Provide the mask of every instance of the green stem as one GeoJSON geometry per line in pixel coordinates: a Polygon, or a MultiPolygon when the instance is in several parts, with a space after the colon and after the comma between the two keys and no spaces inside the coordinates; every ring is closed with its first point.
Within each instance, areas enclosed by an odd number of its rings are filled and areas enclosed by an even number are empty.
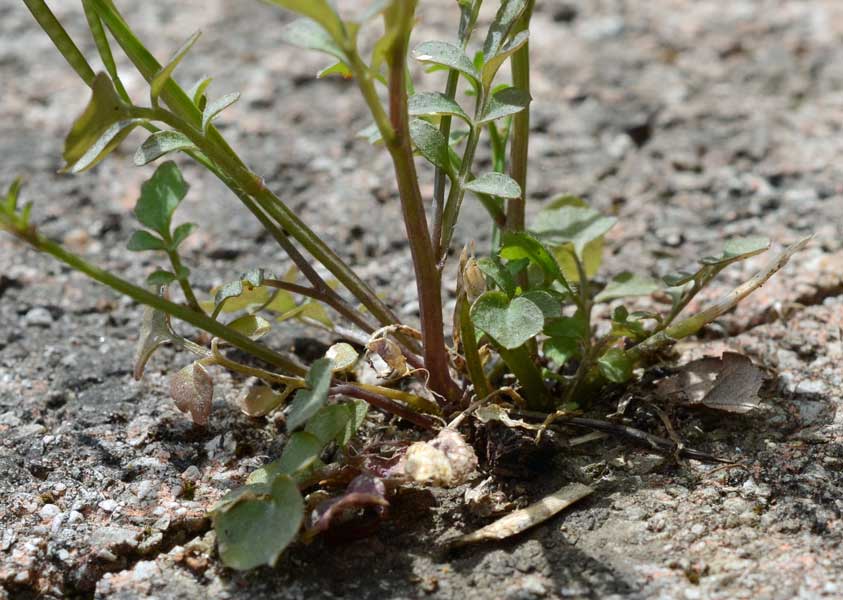
{"type": "Polygon", "coordinates": [[[90,88],[96,75],[83,55],[57,19],[43,0],[24,0],[24,2],[38,23],[51,39],[64,58],[90,88]]]}
{"type": "Polygon", "coordinates": [[[38,250],[46,253],[95,280],[141,303],[179,319],[224,340],[247,353],[272,365],[294,376],[305,376],[307,370],[272,350],[235,331],[204,314],[165,299],[125,280],[86,261],[81,257],[67,251],[60,245],[50,240],[31,228],[24,232],[16,232],[18,236],[38,250]]]}
{"type": "Polygon", "coordinates": [[[460,336],[464,356],[469,377],[474,387],[474,395],[479,398],[486,398],[491,392],[491,387],[485,374],[477,343],[475,329],[470,316],[470,304],[462,293],[457,300],[455,310],[459,314],[460,330],[460,336]]]}
{"type": "Polygon", "coordinates": [[[187,277],[182,275],[184,269],[177,251],[168,251],[167,254],[173,267],[176,277],[185,296],[186,301],[192,310],[199,312],[203,312],[196,297],[187,277]]]}
{"type": "MultiPolygon", "coordinates": [[[[445,187],[448,170],[450,166],[450,152],[445,152],[446,169],[436,166],[434,176],[433,216],[432,243],[437,246],[442,236],[443,219],[445,196],[445,187]]],[[[445,95],[451,99],[455,98],[460,73],[452,68],[449,72],[445,91],[445,95]]],[[[439,131],[447,142],[450,138],[452,119],[451,115],[442,115],[439,131]]]]}
{"type": "MultiPolygon", "coordinates": [[[[511,177],[521,186],[522,194],[520,198],[509,200],[507,208],[507,231],[523,231],[525,227],[525,215],[527,191],[527,177],[530,122],[530,108],[528,107],[513,117],[510,169],[511,177]]],[[[530,93],[530,65],[529,40],[512,56],[511,63],[513,82],[514,87],[530,93]]],[[[530,22],[534,6],[536,0],[529,0],[528,5],[513,31],[513,35],[529,29],[530,22]]]]}
{"type": "Polygon", "coordinates": [[[514,349],[506,349],[496,344],[495,348],[512,373],[517,379],[524,391],[524,395],[529,407],[533,410],[547,410],[550,406],[548,394],[540,371],[534,362],[529,350],[523,345],[514,349]]]}

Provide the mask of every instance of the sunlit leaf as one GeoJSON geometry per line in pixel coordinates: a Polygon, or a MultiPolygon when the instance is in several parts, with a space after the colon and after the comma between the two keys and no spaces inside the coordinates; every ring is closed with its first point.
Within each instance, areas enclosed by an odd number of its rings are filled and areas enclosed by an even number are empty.
{"type": "Polygon", "coordinates": [[[479,82],[480,78],[480,74],[469,57],[457,46],[446,42],[438,41],[432,41],[423,43],[416,47],[412,54],[415,59],[421,62],[435,64],[454,69],[462,73],[475,82],[479,82]]]}
{"type": "Polygon", "coordinates": [[[159,131],[154,133],[143,142],[136,152],[133,159],[135,165],[142,166],[150,163],[167,154],[182,150],[196,150],[196,146],[182,133],[174,131],[159,131]]]}
{"type": "Polygon", "coordinates": [[[477,261],[477,265],[481,272],[493,281],[497,287],[510,297],[515,296],[517,285],[514,278],[510,272],[500,261],[495,255],[494,257],[485,257],[481,258],[477,261]]]}
{"type": "MultiPolygon", "coordinates": [[[[590,279],[596,276],[601,265],[605,239],[601,236],[589,242],[584,247],[580,260],[586,275],[590,279]]],[[[551,250],[559,265],[565,277],[569,282],[578,283],[580,279],[580,274],[570,244],[555,246],[551,250]]],[[[552,211],[565,206],[588,208],[588,204],[582,199],[572,196],[563,196],[550,201],[543,210],[552,211]]]]}
{"type": "Polygon", "coordinates": [[[529,0],[502,0],[495,17],[490,27],[485,40],[483,48],[483,54],[486,60],[497,55],[501,49],[516,23],[527,7],[529,0]]]}
{"type": "MultiPolygon", "coordinates": [[[[86,157],[86,166],[93,166],[97,160],[91,160],[92,147],[98,144],[111,131],[110,140],[114,141],[115,135],[126,128],[119,126],[114,134],[114,127],[120,123],[133,121],[130,106],[121,99],[115,90],[111,79],[104,73],[99,73],[93,81],[91,99],[83,112],[76,120],[65,141],[63,157],[66,162],[64,170],[76,172],[85,168],[78,166],[82,158],[86,157]]],[[[93,159],[97,158],[107,148],[107,144],[96,149],[93,159]]]]}
{"type": "Polygon", "coordinates": [[[471,319],[477,327],[506,349],[512,349],[517,348],[540,333],[544,326],[545,318],[540,307],[528,298],[517,297],[510,301],[505,293],[496,291],[484,293],[472,306],[470,312],[471,319]]]}
{"type": "Polygon", "coordinates": [[[158,98],[163,88],[164,84],[169,80],[177,66],[201,35],[201,31],[197,31],[178,49],[168,61],[154,77],[150,82],[150,92],[152,104],[157,105],[158,98]]]}
{"type": "Polygon", "coordinates": [[[129,134],[136,127],[145,122],[143,119],[129,119],[119,121],[108,128],[101,135],[88,149],[82,156],[68,171],[72,173],[80,173],[93,167],[100,162],[118,146],[129,134]]]}
{"type": "Polygon", "coordinates": [[[522,294],[523,297],[531,301],[539,307],[543,314],[546,322],[550,320],[562,317],[562,304],[560,300],[548,292],[543,290],[532,290],[522,294]]]}
{"type": "Polygon", "coordinates": [[[521,189],[517,182],[505,174],[493,172],[489,172],[481,175],[473,180],[465,184],[465,189],[476,193],[485,194],[511,199],[520,198],[522,194],[521,189]]]}
{"type": "Polygon", "coordinates": [[[342,62],[338,62],[317,72],[317,78],[320,79],[333,75],[339,75],[345,79],[349,79],[353,78],[353,74],[349,66],[342,62]]]}
{"type": "Polygon", "coordinates": [[[420,116],[449,115],[458,117],[470,124],[471,120],[468,116],[456,101],[439,92],[420,92],[410,97],[408,101],[408,109],[410,116],[420,116]]]}
{"type": "Polygon", "coordinates": [[[316,361],[312,364],[306,378],[308,388],[297,391],[296,395],[291,405],[290,412],[287,417],[287,431],[292,431],[300,427],[324,405],[327,400],[332,376],[332,363],[330,359],[324,358],[316,361]]]}
{"type": "Polygon", "coordinates": [[[402,377],[410,372],[406,360],[406,358],[397,343],[387,338],[379,338],[369,342],[366,347],[370,354],[368,359],[382,376],[386,377],[394,373],[402,377]],[[379,364],[371,359],[378,356],[383,362],[383,369],[378,368],[379,364]]]}
{"type": "Polygon", "coordinates": [[[187,93],[199,110],[204,110],[206,102],[206,90],[213,80],[212,77],[204,76],[193,85],[187,93]]]}
{"type": "Polygon", "coordinates": [[[269,498],[256,498],[242,500],[226,510],[214,513],[214,522],[219,548],[220,557],[226,566],[239,570],[247,570],[263,565],[274,566],[282,552],[297,535],[304,516],[304,503],[295,481],[288,476],[279,476],[274,479],[271,485],[271,494],[269,498]]]}
{"type": "Polygon", "coordinates": [[[327,0],[266,0],[269,2],[297,13],[316,22],[329,33],[332,38],[336,40],[345,38],[342,22],[334,9],[327,0]]]}
{"type": "Polygon", "coordinates": [[[508,87],[495,93],[490,100],[487,109],[477,123],[484,123],[494,121],[520,112],[526,109],[530,104],[532,100],[531,96],[525,91],[512,87],[508,87]]]}
{"type": "Polygon", "coordinates": [[[729,240],[724,246],[723,252],[718,256],[712,256],[706,257],[700,260],[701,264],[724,266],[731,263],[743,260],[766,251],[770,246],[770,240],[763,236],[751,236],[753,237],[740,238],[729,240]]]}
{"type": "Polygon", "coordinates": [[[329,33],[313,20],[305,18],[296,20],[283,27],[280,34],[282,41],[294,46],[305,49],[320,51],[335,57],[343,64],[347,60],[344,52],[334,41],[329,33]]]}
{"type": "Polygon", "coordinates": [[[273,295],[269,287],[254,285],[254,283],[242,278],[224,284],[216,289],[214,298],[215,312],[231,313],[250,308],[261,306],[267,303],[273,295]]]}
{"type": "Polygon", "coordinates": [[[483,65],[481,73],[483,85],[488,87],[492,83],[498,71],[507,58],[508,58],[528,42],[529,36],[529,32],[525,30],[520,32],[510,40],[496,53],[492,56],[486,54],[487,58],[483,65]]]}
{"type": "Polygon", "coordinates": [[[663,287],[654,279],[625,272],[614,277],[601,292],[596,295],[594,299],[597,302],[606,302],[623,297],[644,296],[651,294],[661,289],[663,287]]]}
{"type": "Polygon", "coordinates": [[[193,362],[170,377],[170,393],[180,411],[189,414],[193,422],[199,425],[206,425],[211,412],[213,396],[213,381],[205,368],[197,362],[193,362]]]}
{"type": "Polygon", "coordinates": [[[573,245],[578,256],[582,257],[585,247],[591,242],[604,236],[616,223],[617,219],[613,217],[607,217],[592,209],[575,206],[564,206],[558,209],[542,211],[538,214],[532,229],[539,239],[548,244],[557,246],[569,243],[573,245]]]}
{"type": "Polygon", "coordinates": [[[134,214],[142,224],[156,232],[166,239],[170,234],[169,230],[172,217],[174,212],[187,193],[189,186],[184,180],[179,169],[174,162],[169,161],[160,165],[150,179],[144,182],[141,188],[141,195],[136,204],[134,214]]]}
{"type": "Polygon", "coordinates": [[[244,315],[227,324],[227,327],[231,328],[245,336],[255,340],[260,338],[267,334],[271,329],[271,323],[262,317],[255,315],[244,315]]]}
{"type": "Polygon", "coordinates": [[[503,235],[501,249],[499,253],[501,257],[509,260],[528,259],[542,269],[545,275],[546,281],[559,281],[567,286],[566,281],[553,255],[537,239],[525,232],[510,232],[503,235]]]}
{"type": "Polygon", "coordinates": [[[212,120],[224,110],[239,100],[240,96],[240,92],[235,92],[226,95],[214,101],[207,104],[202,115],[202,130],[206,132],[212,120]]]}
{"type": "Polygon", "coordinates": [[[282,406],[288,397],[288,393],[279,393],[264,384],[256,384],[250,386],[242,396],[238,402],[243,413],[251,417],[259,417],[264,416],[282,406]]]}
{"type": "Polygon", "coordinates": [[[352,368],[356,363],[359,357],[358,352],[348,343],[342,342],[333,345],[327,350],[325,357],[331,360],[333,364],[333,368],[334,372],[343,372],[352,368]]]}

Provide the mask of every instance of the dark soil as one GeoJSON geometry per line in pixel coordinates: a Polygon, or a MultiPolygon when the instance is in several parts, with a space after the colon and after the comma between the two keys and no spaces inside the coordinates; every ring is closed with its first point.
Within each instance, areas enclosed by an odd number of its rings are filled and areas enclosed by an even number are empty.
{"type": "MultiPolygon", "coordinates": [[[[540,1],[531,42],[535,56],[531,191],[532,210],[559,193],[577,194],[622,219],[610,235],[604,276],[628,269],[659,276],[716,249],[725,237],[761,233],[782,245],[814,232],[816,240],[765,288],[697,340],[678,348],[681,362],[730,349],[746,353],[769,372],[761,409],[743,417],[675,409],[677,431],[691,446],[742,462],[730,469],[660,455],[610,438],[558,453],[534,470],[496,481],[519,506],[574,480],[592,485],[596,493],[561,515],[511,541],[447,552],[446,541],[492,520],[469,509],[462,496],[486,476],[456,490],[407,489],[394,501],[389,520],[371,537],[343,545],[321,541],[288,550],[278,567],[239,575],[220,566],[205,509],[282,447],[275,422],[245,418],[236,407],[239,381],[219,371],[214,411],[208,428],[196,428],[174,407],[167,393],[167,377],[188,359],[169,350],[155,355],[141,383],[131,379],[131,360],[141,308],[0,235],[0,598],[414,598],[839,598],[843,593],[843,383],[840,366],[843,355],[843,170],[843,5],[835,0],[801,1],[651,0],[540,1]]],[[[257,172],[411,322],[417,308],[388,156],[353,136],[369,122],[351,82],[313,79],[324,58],[280,45],[277,29],[289,17],[259,2],[118,3],[156,56],[165,57],[195,28],[205,32],[177,75],[186,84],[207,73],[214,76],[213,95],[240,89],[243,98],[218,120],[223,132],[257,172]]],[[[106,162],[85,176],[57,175],[64,136],[88,95],[21,3],[0,0],[0,185],[25,174],[36,220],[46,232],[92,260],[139,282],[157,265],[148,257],[123,250],[134,225],[130,213],[141,183],[152,171],[129,166],[139,137],[132,137],[106,162]]],[[[203,292],[253,266],[284,271],[288,261],[218,182],[185,162],[192,189],[178,217],[201,224],[186,253],[203,292]]],[[[453,37],[457,6],[450,0],[422,1],[416,40],[453,37]]],[[[486,244],[488,227],[480,209],[468,199],[459,239],[486,244]]],[[[52,3],[89,56],[94,56],[78,3],[52,3]]],[[[702,301],[716,297],[763,265],[763,257],[729,269],[702,301]]],[[[279,349],[302,345],[314,332],[290,327],[270,339],[279,349]]],[[[147,92],[127,67],[126,83],[136,99],[147,92]]],[[[442,79],[430,75],[423,87],[438,90],[442,79]]]]}

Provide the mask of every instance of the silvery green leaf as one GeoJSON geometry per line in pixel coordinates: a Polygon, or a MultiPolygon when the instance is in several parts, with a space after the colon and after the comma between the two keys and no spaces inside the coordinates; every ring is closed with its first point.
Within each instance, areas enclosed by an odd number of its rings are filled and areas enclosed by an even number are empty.
{"type": "Polygon", "coordinates": [[[412,56],[420,62],[439,65],[457,70],[465,75],[473,82],[479,82],[480,78],[480,74],[469,57],[465,53],[462,49],[455,45],[446,42],[438,41],[429,41],[421,44],[413,50],[412,56]]]}
{"type": "Polygon", "coordinates": [[[465,184],[465,189],[476,193],[511,199],[520,198],[522,193],[519,184],[513,179],[505,174],[494,172],[490,172],[481,175],[473,180],[465,184]]]}
{"type": "Polygon", "coordinates": [[[240,92],[235,92],[226,95],[206,105],[202,117],[202,130],[206,132],[213,119],[217,116],[224,110],[239,100],[240,96],[240,92]]]}
{"type": "Polygon", "coordinates": [[[522,90],[512,87],[508,87],[495,93],[490,100],[487,109],[478,123],[486,123],[518,113],[524,110],[529,106],[532,99],[528,93],[522,90]]]}
{"type": "Polygon", "coordinates": [[[439,92],[420,92],[410,97],[408,101],[408,111],[410,116],[430,116],[449,115],[458,117],[470,124],[471,120],[455,100],[439,92]]]}
{"type": "Polygon", "coordinates": [[[149,136],[138,149],[135,153],[133,161],[136,166],[143,166],[152,162],[165,155],[176,151],[185,150],[196,150],[196,146],[182,133],[174,131],[158,131],[149,136]]]}
{"type": "Polygon", "coordinates": [[[171,76],[177,66],[201,35],[201,31],[197,31],[178,49],[170,59],[153,78],[150,83],[150,92],[152,104],[157,105],[158,98],[164,86],[171,76]]]}

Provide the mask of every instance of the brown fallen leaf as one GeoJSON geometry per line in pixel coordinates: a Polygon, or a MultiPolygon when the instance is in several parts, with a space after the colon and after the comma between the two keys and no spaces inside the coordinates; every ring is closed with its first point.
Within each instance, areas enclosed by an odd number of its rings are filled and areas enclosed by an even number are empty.
{"type": "Polygon", "coordinates": [[[170,391],[177,407],[181,411],[188,414],[193,422],[199,425],[207,425],[212,406],[213,394],[213,381],[205,368],[198,362],[193,362],[170,377],[170,391]]]}
{"type": "Polygon", "coordinates": [[[746,356],[732,352],[724,352],[722,358],[706,357],[690,362],[676,373],[656,383],[656,390],[659,395],[672,401],[692,405],[701,405],[710,408],[738,414],[744,414],[758,407],[760,400],[758,394],[764,379],[764,373],[746,356]]]}
{"type": "Polygon", "coordinates": [[[451,546],[459,546],[472,543],[491,540],[502,540],[522,532],[550,518],[569,506],[591,494],[594,489],[582,484],[574,483],[566,486],[552,494],[525,508],[514,512],[472,533],[457,538],[451,542],[451,546]]]}

